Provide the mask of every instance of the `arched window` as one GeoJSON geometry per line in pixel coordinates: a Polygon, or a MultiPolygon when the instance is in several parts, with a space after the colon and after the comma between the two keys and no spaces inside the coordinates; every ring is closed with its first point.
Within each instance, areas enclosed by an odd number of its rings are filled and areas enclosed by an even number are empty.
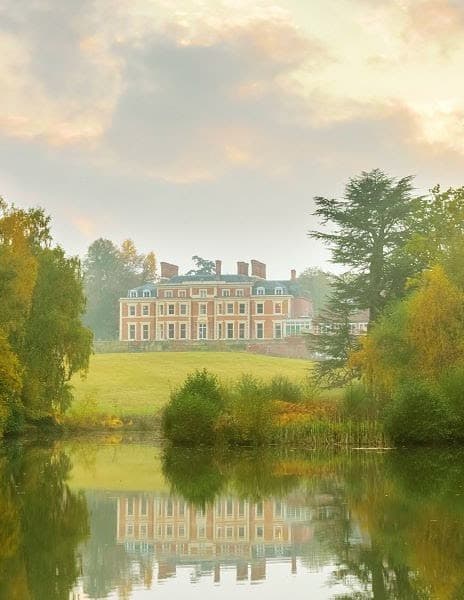
{"type": "Polygon", "coordinates": [[[129,295],[130,298],[136,298],[137,296],[137,291],[135,290],[130,290],[129,295]]]}
{"type": "Polygon", "coordinates": [[[283,293],[283,288],[281,287],[276,287],[274,291],[276,295],[282,295],[283,293]]]}
{"type": "Polygon", "coordinates": [[[257,295],[264,295],[265,293],[265,288],[263,287],[258,287],[257,290],[257,295]]]}

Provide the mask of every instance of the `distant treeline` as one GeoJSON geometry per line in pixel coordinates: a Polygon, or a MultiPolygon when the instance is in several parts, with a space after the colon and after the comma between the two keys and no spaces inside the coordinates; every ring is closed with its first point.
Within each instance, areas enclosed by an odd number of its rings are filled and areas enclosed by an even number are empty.
{"type": "Polygon", "coordinates": [[[18,431],[25,421],[54,421],[70,403],[71,395],[69,381],[73,374],[87,368],[92,342],[92,332],[81,324],[81,319],[85,306],[85,300],[79,259],[67,257],[62,248],[53,244],[49,228],[50,220],[41,209],[22,210],[9,205],[0,198],[0,433],[18,431]]]}

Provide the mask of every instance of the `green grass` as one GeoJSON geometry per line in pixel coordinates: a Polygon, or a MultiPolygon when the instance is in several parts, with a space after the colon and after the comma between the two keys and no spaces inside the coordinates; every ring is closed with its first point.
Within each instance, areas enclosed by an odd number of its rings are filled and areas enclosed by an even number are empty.
{"type": "Polygon", "coordinates": [[[236,352],[153,352],[151,353],[132,353],[98,354],[91,357],[90,368],[86,380],[76,376],[73,381],[75,400],[70,412],[77,415],[89,412],[117,415],[117,416],[148,415],[159,411],[169,399],[170,391],[180,385],[188,374],[196,369],[206,369],[215,374],[222,380],[237,379],[244,373],[251,373],[259,379],[267,380],[276,375],[284,375],[294,381],[304,381],[312,365],[308,360],[273,357],[236,352]]]}

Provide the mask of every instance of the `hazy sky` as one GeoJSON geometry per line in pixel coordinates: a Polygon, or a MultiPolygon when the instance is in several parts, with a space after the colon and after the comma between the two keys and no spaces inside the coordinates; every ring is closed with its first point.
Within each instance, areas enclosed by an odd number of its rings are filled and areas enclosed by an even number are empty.
{"type": "Polygon", "coordinates": [[[0,194],[20,206],[42,205],[53,217],[55,238],[71,253],[83,253],[90,242],[101,235],[118,243],[130,236],[142,251],[155,250],[160,260],[172,261],[188,269],[192,254],[223,259],[225,272],[235,270],[235,261],[256,258],[267,263],[269,276],[285,277],[290,269],[322,264],[328,254],[305,234],[315,226],[313,196],[340,194],[349,176],[378,167],[395,176],[416,174],[417,187],[422,191],[439,182],[444,186],[464,184],[464,0],[0,0],[0,194]]]}

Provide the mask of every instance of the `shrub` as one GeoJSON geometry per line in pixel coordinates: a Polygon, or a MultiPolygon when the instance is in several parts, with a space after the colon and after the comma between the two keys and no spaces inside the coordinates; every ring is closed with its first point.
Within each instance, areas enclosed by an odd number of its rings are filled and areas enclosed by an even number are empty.
{"type": "Polygon", "coordinates": [[[227,406],[226,414],[219,424],[220,431],[231,443],[259,445],[268,441],[274,422],[275,406],[269,395],[265,385],[259,380],[250,375],[246,374],[237,382],[231,392],[227,406]]]}
{"type": "Polygon", "coordinates": [[[343,397],[343,405],[342,407],[344,416],[355,421],[378,418],[380,410],[379,403],[374,399],[372,393],[370,393],[366,386],[359,382],[353,382],[345,389],[343,397]]]}
{"type": "Polygon", "coordinates": [[[272,378],[271,382],[267,386],[267,392],[272,399],[280,400],[293,403],[301,401],[303,398],[303,391],[300,385],[289,380],[287,377],[279,375],[272,378]]]}
{"type": "Polygon", "coordinates": [[[386,431],[394,442],[409,444],[416,444],[439,443],[450,439],[453,431],[453,416],[449,405],[443,393],[437,386],[427,382],[410,380],[402,384],[399,388],[387,410],[386,421],[386,431]]]}
{"type": "Polygon", "coordinates": [[[162,423],[163,432],[167,439],[175,444],[213,444],[216,439],[216,421],[220,413],[220,407],[207,398],[198,394],[182,392],[174,394],[163,412],[162,423]]]}
{"type": "Polygon", "coordinates": [[[439,386],[447,400],[455,418],[456,429],[455,432],[455,436],[460,439],[464,438],[464,366],[461,365],[449,370],[442,375],[439,381],[439,386]]]}
{"type": "Polygon", "coordinates": [[[163,411],[162,422],[163,433],[173,444],[214,444],[216,437],[216,422],[223,409],[224,404],[219,383],[217,377],[211,374],[205,369],[189,374],[181,387],[172,393],[170,401],[163,411]]]}

